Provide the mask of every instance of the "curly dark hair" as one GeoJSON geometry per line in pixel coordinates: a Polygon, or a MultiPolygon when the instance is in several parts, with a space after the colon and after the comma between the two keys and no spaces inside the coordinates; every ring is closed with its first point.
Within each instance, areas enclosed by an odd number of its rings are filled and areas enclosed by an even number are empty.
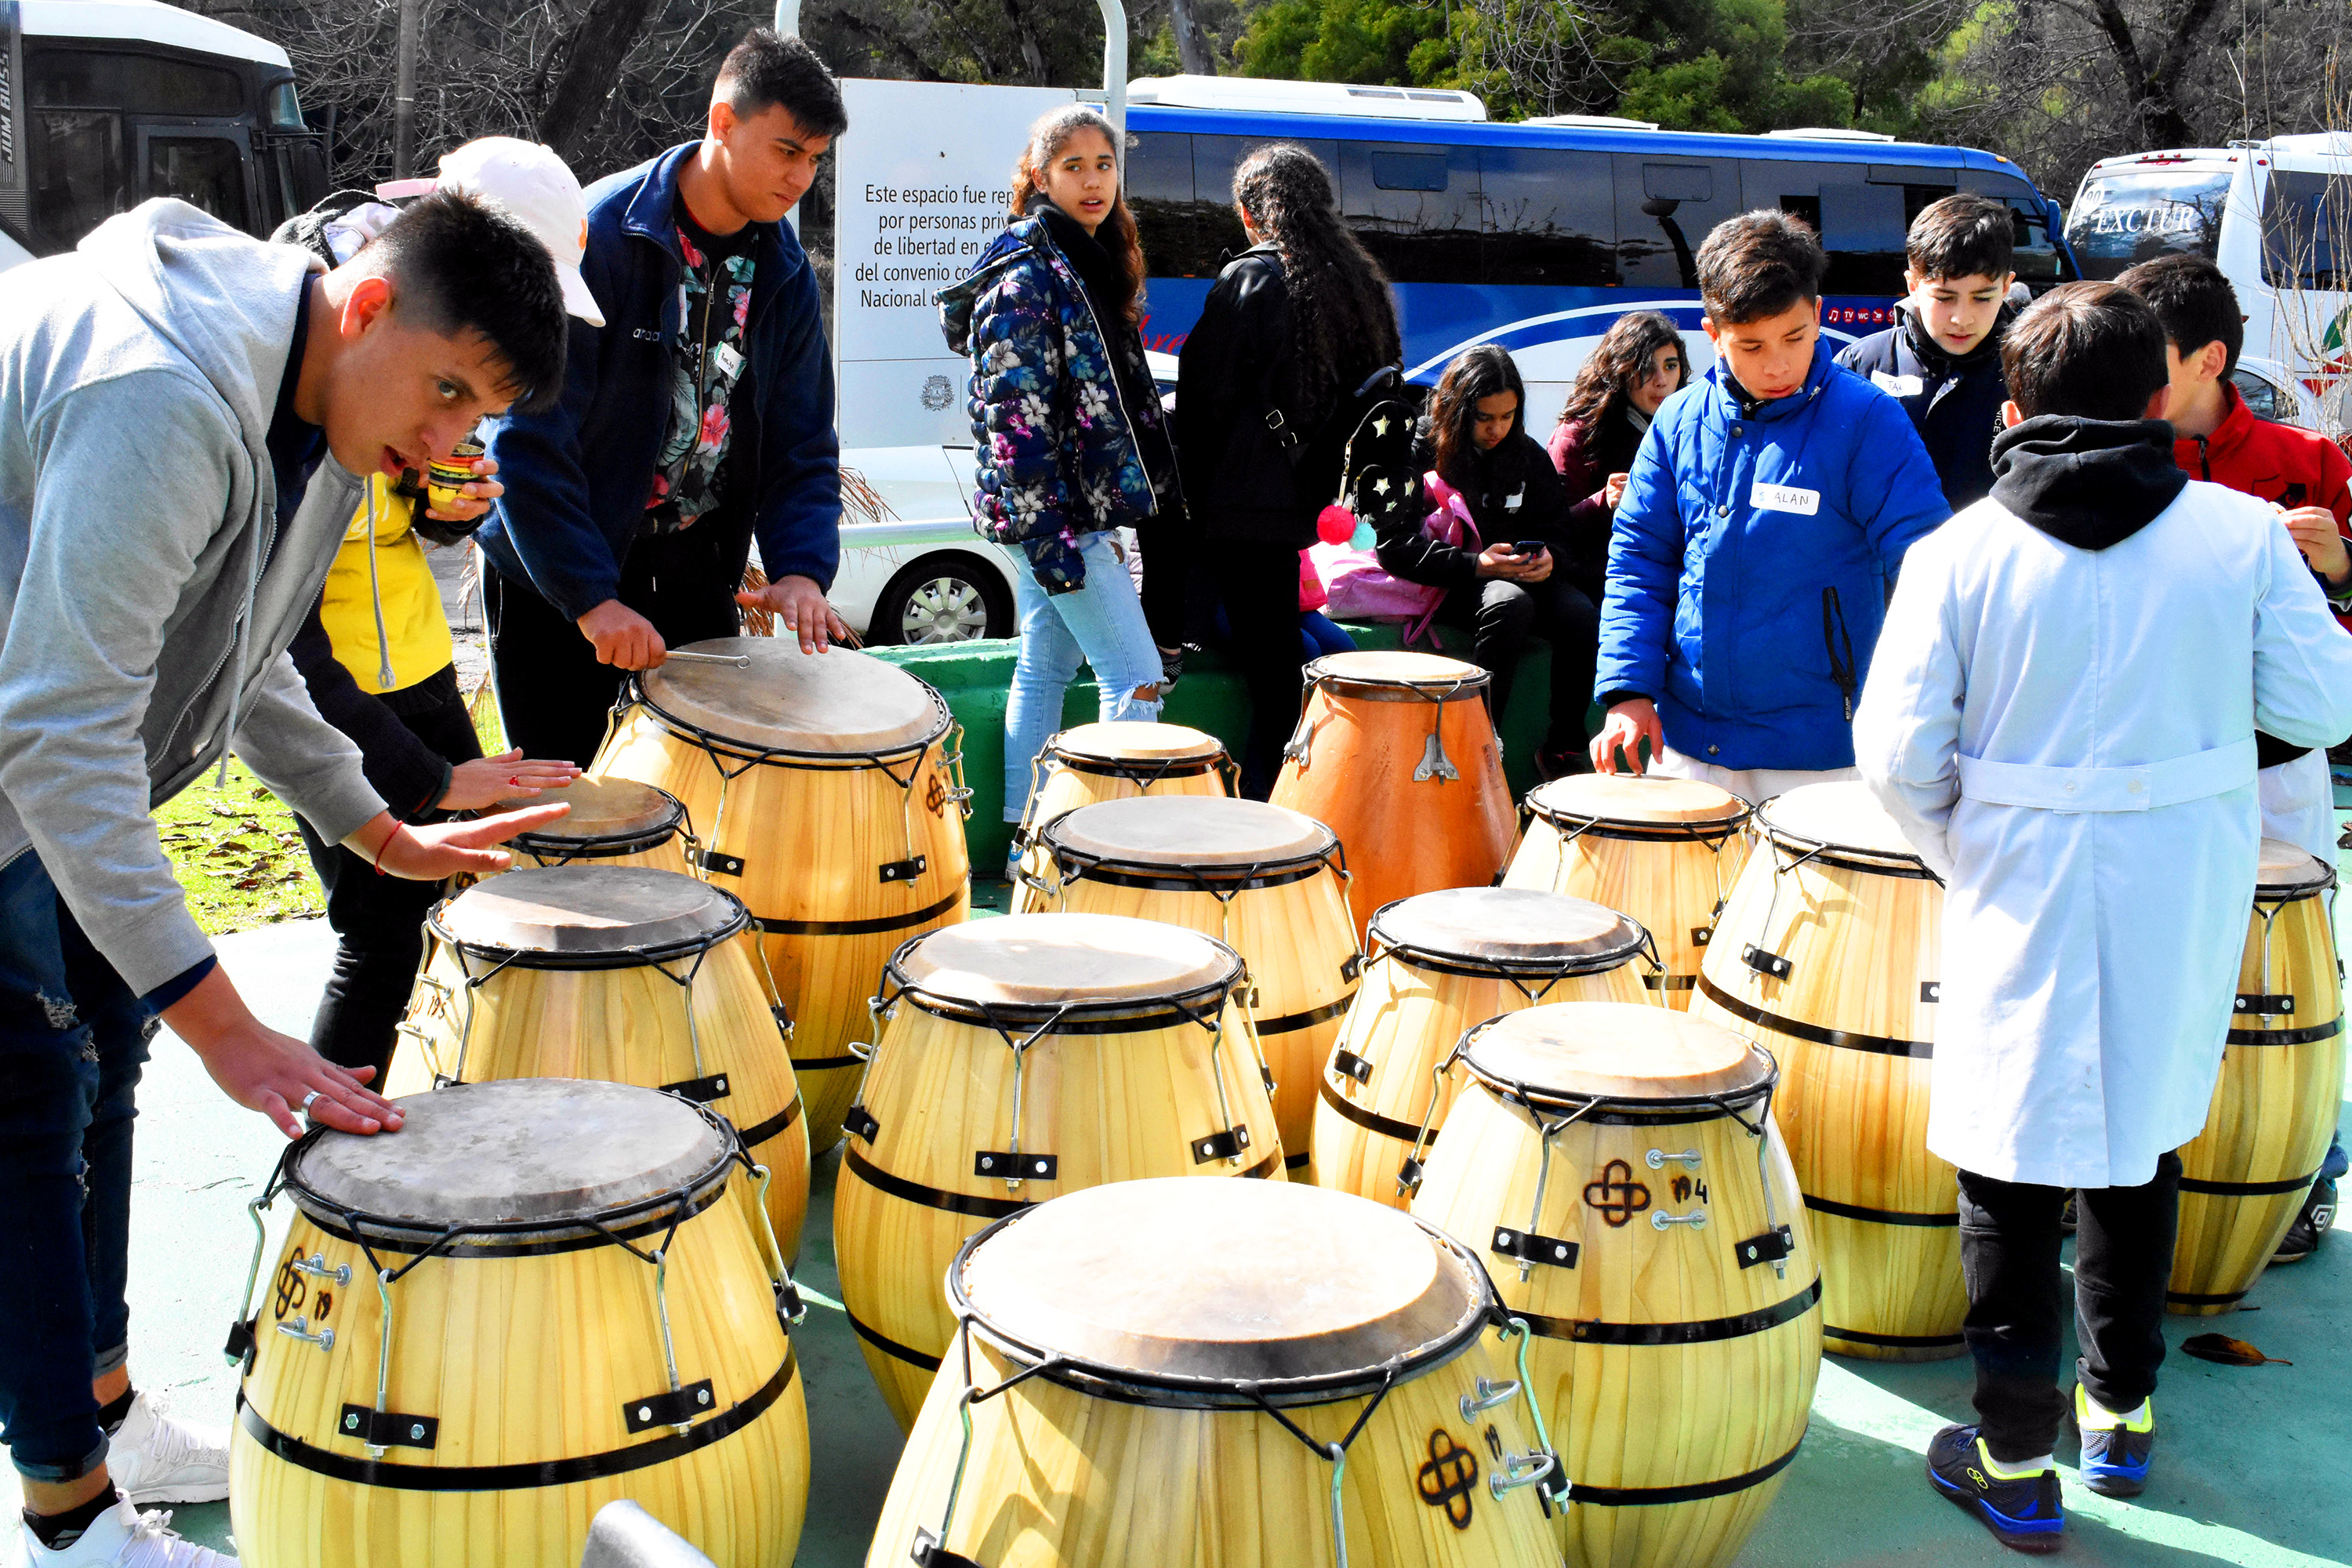
{"type": "MultiPolygon", "coordinates": [[[[1033,199],[1043,196],[1044,174],[1074,136],[1091,131],[1116,151],[1119,143],[1112,125],[1100,112],[1086,105],[1074,104],[1050,111],[1031,125],[1028,140],[1015,165],[1008,210],[1014,220],[1026,215],[1033,199]]],[[[1117,265],[1123,287],[1123,297],[1108,302],[1129,326],[1139,325],[1143,315],[1146,262],[1136,224],[1127,202],[1122,181],[1095,237],[1117,265]]]]}
{"type": "Polygon", "coordinates": [[[1441,478],[1459,490],[1469,488],[1471,465],[1478,450],[1474,431],[1477,404],[1483,399],[1507,392],[1518,398],[1511,430],[1505,440],[1525,432],[1526,395],[1522,377],[1509,353],[1498,345],[1487,342],[1468,348],[1449,365],[1435,389],[1429,416],[1430,433],[1434,448],[1433,467],[1441,478]]]}
{"type": "Polygon", "coordinates": [[[1619,317],[1580,366],[1558,419],[1560,424],[1581,420],[1592,427],[1625,401],[1633,387],[1647,378],[1655,352],[1669,347],[1685,352],[1677,390],[1689,383],[1689,364],[1679,331],[1669,318],[1657,311],[1633,311],[1619,317]]]}
{"type": "Polygon", "coordinates": [[[1340,216],[1328,174],[1312,153],[1296,143],[1276,142],[1252,152],[1236,169],[1232,184],[1236,205],[1251,227],[1282,255],[1297,351],[1298,416],[1307,429],[1318,425],[1341,396],[1379,368],[1402,363],[1401,338],[1385,276],[1340,216]]]}

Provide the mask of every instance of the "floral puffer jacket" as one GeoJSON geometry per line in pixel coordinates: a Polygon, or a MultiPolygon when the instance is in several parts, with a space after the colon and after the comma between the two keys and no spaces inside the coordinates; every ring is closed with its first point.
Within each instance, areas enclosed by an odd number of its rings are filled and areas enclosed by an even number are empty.
{"type": "Polygon", "coordinates": [[[966,277],[940,294],[942,329],[950,348],[971,357],[970,407],[977,457],[975,509],[982,531],[993,542],[1020,546],[1048,595],[1076,591],[1084,584],[1084,563],[1076,547],[1084,535],[1140,521],[1160,510],[1160,495],[1137,438],[1137,427],[1159,431],[1166,418],[1155,401],[1122,398],[1111,355],[1132,354],[1130,384],[1150,385],[1139,334],[1121,321],[1107,333],[1092,309],[1077,272],[1037,216],[1013,221],[966,277]]]}

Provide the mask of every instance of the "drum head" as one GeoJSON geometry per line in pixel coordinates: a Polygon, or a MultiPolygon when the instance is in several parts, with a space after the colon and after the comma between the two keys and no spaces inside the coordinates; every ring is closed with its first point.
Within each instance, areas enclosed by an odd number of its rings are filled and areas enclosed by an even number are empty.
{"type": "Polygon", "coordinates": [[[749,668],[677,660],[644,673],[639,681],[645,697],[664,714],[716,738],[745,747],[847,757],[889,753],[910,749],[943,734],[950,721],[933,689],[898,668],[866,654],[836,647],[820,654],[803,654],[793,637],[738,637],[693,643],[685,651],[750,658],[749,668]]]}
{"type": "Polygon", "coordinates": [[[656,1090],[585,1080],[512,1079],[452,1087],[399,1100],[405,1119],[399,1131],[367,1137],[326,1131],[296,1150],[289,1169],[289,1189],[307,1214],[341,1226],[341,1210],[391,1224],[361,1226],[366,1236],[439,1229],[455,1225],[520,1225],[557,1228],[684,1189],[694,1192],[723,1173],[731,1146],[716,1123],[689,1104],[656,1090]]]}
{"type": "Polygon", "coordinates": [[[437,933],[468,947],[504,952],[562,954],[585,958],[604,954],[629,963],[633,952],[713,942],[741,926],[743,907],[732,896],[682,873],[647,868],[575,865],[515,869],[486,879],[440,905],[432,919],[437,933]]]}
{"type": "Polygon", "coordinates": [[[1068,1357],[1108,1380],[1201,1385],[1249,1381],[1350,1383],[1374,1379],[1383,1363],[1443,1352],[1474,1337],[1490,1301],[1491,1287],[1456,1250],[1412,1216],[1348,1194],[1286,1183],[1160,1178],[1084,1189],[1027,1211],[971,1244],[951,1272],[951,1288],[987,1326],[1022,1345],[1068,1357]]]}
{"type": "Polygon", "coordinates": [[[1227,989],[1239,982],[1243,965],[1232,949],[1213,939],[1158,922],[1114,916],[1057,913],[1011,916],[945,927],[913,940],[890,961],[893,976],[922,992],[952,1003],[1034,1011],[1076,1005],[1144,1007],[1174,997],[1227,989]]]}
{"type": "Polygon", "coordinates": [[[1486,671],[1474,664],[1437,656],[1404,651],[1353,651],[1323,656],[1308,663],[1304,671],[1308,685],[1325,682],[1357,688],[1424,690],[1439,693],[1483,686],[1489,679],[1486,671]]]}
{"type": "Polygon", "coordinates": [[[2261,841],[2257,883],[2259,894],[2265,900],[2307,897],[2334,885],[2336,879],[2334,871],[2317,858],[2295,845],[2266,837],[2261,841]]]}
{"type": "Polygon", "coordinates": [[[1213,735],[1186,726],[1137,721],[1105,721],[1075,726],[1055,735],[1050,743],[1051,750],[1068,757],[1101,762],[1130,762],[1212,761],[1224,752],[1224,745],[1213,735]]]}
{"type": "Polygon", "coordinates": [[[1630,960],[1647,938],[1641,926],[1625,915],[1587,900],[1532,889],[1465,888],[1421,894],[1381,907],[1368,922],[1368,940],[1387,948],[1403,950],[1410,960],[1428,956],[1447,965],[1478,973],[1532,969],[1546,972],[1602,970],[1630,960]]]}
{"type": "Polygon", "coordinates": [[[1636,1004],[1581,1002],[1541,1005],[1507,1015],[1482,1027],[1464,1055],[1469,1071],[1485,1082],[1518,1092],[1538,1102],[1574,1103],[1597,1100],[1634,1102],[1752,1096],[1769,1086],[1773,1071],[1770,1058],[1751,1043],[1715,1025],[1670,1009],[1636,1004]]]}
{"type": "Polygon", "coordinates": [[[1142,796],[1084,805],[1066,814],[1046,827],[1042,837],[1050,854],[1066,850],[1087,859],[1155,867],[1219,868],[1275,866],[1323,858],[1336,850],[1338,838],[1327,826],[1300,813],[1257,801],[1210,796],[1142,796]]]}
{"type": "Polygon", "coordinates": [[[676,798],[654,786],[629,780],[583,776],[562,787],[550,788],[535,795],[517,795],[499,800],[494,809],[504,810],[554,804],[569,805],[569,814],[548,828],[520,836],[516,841],[522,844],[563,844],[612,839],[635,839],[674,829],[683,817],[683,807],[676,798]]]}
{"type": "Polygon", "coordinates": [[[1604,823],[1654,826],[1729,826],[1748,815],[1748,804],[1728,792],[1706,782],[1643,775],[1588,773],[1559,778],[1540,786],[1528,795],[1528,804],[1541,815],[1604,823]]]}
{"type": "Polygon", "coordinates": [[[1864,785],[1857,782],[1833,782],[1799,786],[1775,797],[1758,808],[1756,823],[1767,835],[1785,843],[1793,839],[1801,848],[1822,844],[1841,854],[1915,866],[1920,859],[1894,820],[1864,785]]]}

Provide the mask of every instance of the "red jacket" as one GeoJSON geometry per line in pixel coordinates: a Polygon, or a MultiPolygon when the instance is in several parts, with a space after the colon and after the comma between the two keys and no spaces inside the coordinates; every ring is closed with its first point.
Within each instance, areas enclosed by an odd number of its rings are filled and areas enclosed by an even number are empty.
{"type": "MultiPolygon", "coordinates": [[[[2335,515],[2340,533],[2352,542],[2352,461],[2332,442],[2313,432],[2262,419],[2252,414],[2235,387],[2225,382],[2222,386],[2229,411],[2210,437],[2180,437],[2175,443],[2176,463],[2191,477],[2222,485],[2290,510],[2306,506],[2324,506],[2335,515]]],[[[2352,612],[2338,610],[2338,621],[2352,630],[2352,612]]]]}

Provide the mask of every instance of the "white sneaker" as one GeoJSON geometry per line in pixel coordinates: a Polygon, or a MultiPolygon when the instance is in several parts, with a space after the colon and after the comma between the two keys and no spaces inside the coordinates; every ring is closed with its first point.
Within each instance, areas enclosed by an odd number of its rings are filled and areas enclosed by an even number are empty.
{"type": "Polygon", "coordinates": [[[226,1428],[196,1425],[171,1416],[169,1394],[140,1393],[110,1442],[106,1461],[110,1479],[128,1502],[142,1506],[163,1503],[189,1504],[221,1501],[228,1496],[228,1434],[226,1428]]]}
{"type": "Polygon", "coordinates": [[[26,1568],[236,1568],[236,1559],[183,1540],[169,1529],[171,1513],[160,1511],[141,1512],[126,1499],[98,1519],[74,1543],[56,1552],[42,1546],[27,1529],[19,1526],[23,1555],[11,1561],[26,1568]]]}

